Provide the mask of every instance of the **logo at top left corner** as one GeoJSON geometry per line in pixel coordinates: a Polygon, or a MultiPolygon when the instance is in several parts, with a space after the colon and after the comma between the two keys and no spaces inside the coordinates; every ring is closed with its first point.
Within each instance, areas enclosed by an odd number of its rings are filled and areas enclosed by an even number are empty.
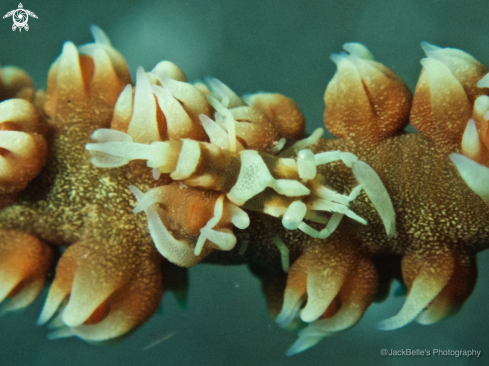
{"type": "Polygon", "coordinates": [[[19,32],[24,28],[27,32],[29,29],[28,22],[29,16],[33,17],[37,19],[37,15],[32,12],[28,10],[24,9],[22,3],[19,3],[18,8],[8,12],[8,13],[3,16],[3,20],[8,17],[13,17],[13,23],[12,30],[14,31],[19,28],[19,32]]]}

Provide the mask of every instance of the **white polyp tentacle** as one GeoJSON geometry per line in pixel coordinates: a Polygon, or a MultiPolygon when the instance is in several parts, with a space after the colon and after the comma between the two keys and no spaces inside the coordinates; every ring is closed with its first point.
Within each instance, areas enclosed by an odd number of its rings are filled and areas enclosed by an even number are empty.
{"type": "Polygon", "coordinates": [[[287,149],[278,155],[281,156],[286,156],[290,154],[294,154],[294,155],[299,151],[316,143],[325,131],[321,128],[318,128],[308,137],[304,139],[297,142],[287,149]]]}
{"type": "Polygon", "coordinates": [[[215,115],[215,121],[219,126],[225,130],[226,130],[224,118],[225,117],[218,112],[216,112],[215,115]]]}
{"type": "Polygon", "coordinates": [[[474,161],[461,154],[451,153],[450,159],[454,164],[461,176],[461,177],[471,190],[478,195],[485,203],[489,205],[489,187],[487,183],[489,180],[489,168],[474,161]]]}
{"type": "Polygon", "coordinates": [[[221,105],[225,108],[228,109],[229,107],[230,101],[228,96],[223,97],[220,101],[221,105]]]}
{"type": "Polygon", "coordinates": [[[94,39],[94,43],[101,44],[109,46],[111,46],[111,44],[110,40],[104,31],[98,26],[94,24],[91,24],[89,28],[92,35],[94,39]]]}
{"type": "Polygon", "coordinates": [[[60,56],[56,62],[57,66],[57,80],[64,80],[65,77],[69,77],[70,83],[69,87],[73,94],[70,94],[73,98],[76,94],[77,103],[86,103],[88,100],[88,91],[85,87],[82,71],[79,62],[79,54],[75,45],[71,42],[65,42],[60,56]]]}
{"type": "Polygon", "coordinates": [[[165,117],[169,136],[186,136],[193,128],[193,122],[179,101],[176,100],[170,91],[159,86],[155,85],[151,85],[151,91],[156,96],[159,106],[165,117]]]}
{"type": "Polygon", "coordinates": [[[313,179],[316,176],[317,172],[315,158],[315,156],[312,151],[307,149],[302,149],[304,150],[299,151],[297,161],[299,177],[302,179],[307,180],[313,179]]]}
{"type": "Polygon", "coordinates": [[[101,82],[106,83],[110,85],[118,83],[118,78],[111,60],[106,50],[102,47],[96,47],[91,55],[92,56],[95,67],[94,73],[92,78],[91,85],[96,87],[97,83],[101,82]]]}
{"type": "Polygon", "coordinates": [[[161,171],[157,168],[153,168],[152,171],[152,175],[154,180],[158,180],[159,179],[161,175],[161,171]]]}
{"type": "Polygon", "coordinates": [[[180,101],[184,104],[186,110],[191,113],[195,115],[202,113],[208,109],[207,104],[207,100],[204,94],[200,91],[194,85],[184,82],[172,79],[162,74],[156,76],[160,81],[164,88],[170,91],[174,98],[180,101]]]}
{"type": "MultiPolygon", "coordinates": [[[[187,253],[187,247],[185,242],[177,240],[170,234],[162,222],[156,210],[155,204],[159,202],[164,202],[165,196],[166,186],[156,187],[144,193],[134,186],[129,186],[130,191],[134,194],[138,202],[137,206],[133,210],[134,213],[144,211],[147,216],[150,233],[158,249],[162,254],[168,250],[172,250],[173,254],[176,250],[180,250],[183,254],[187,253]]],[[[194,249],[194,255],[199,256],[206,240],[211,241],[222,250],[230,250],[236,245],[236,238],[230,230],[218,231],[213,229],[223,217],[225,210],[229,209],[233,219],[234,217],[241,228],[246,228],[249,224],[249,219],[246,213],[237,207],[231,204],[224,205],[225,195],[222,193],[216,201],[214,208],[214,215],[200,231],[201,233],[194,249]]]]}
{"type": "Polygon", "coordinates": [[[233,108],[242,106],[246,106],[246,103],[233,91],[226,85],[219,80],[215,78],[207,78],[206,81],[208,85],[209,85],[211,89],[213,94],[218,96],[222,100],[227,97],[228,99],[227,108],[233,108]]]}
{"type": "Polygon", "coordinates": [[[96,25],[90,25],[90,31],[94,40],[93,42],[82,45],[77,47],[80,54],[92,55],[95,50],[99,49],[103,49],[112,48],[112,45],[109,38],[101,28],[96,25]]]}
{"type": "Polygon", "coordinates": [[[374,60],[374,58],[372,54],[363,44],[354,42],[349,42],[351,43],[346,43],[343,45],[343,49],[352,55],[365,60],[374,60]]]}
{"type": "MultiPolygon", "coordinates": [[[[134,213],[144,211],[146,214],[151,235],[159,251],[166,257],[166,252],[173,258],[185,257],[188,253],[189,249],[185,242],[175,239],[168,231],[158,215],[156,203],[165,201],[167,186],[162,186],[151,189],[144,193],[134,186],[129,186],[129,190],[134,194],[138,202],[136,206],[133,210],[134,213]]],[[[229,202],[225,202],[225,195],[221,194],[215,203],[214,210],[214,215],[200,231],[200,235],[193,251],[194,256],[199,256],[206,240],[210,241],[216,245],[222,250],[231,250],[235,245],[237,240],[231,230],[227,229],[214,230],[214,228],[223,218],[225,214],[231,215],[231,220],[238,228],[243,229],[249,226],[250,221],[247,213],[229,202]]]]}
{"type": "Polygon", "coordinates": [[[273,143],[276,143],[269,151],[270,154],[275,155],[279,153],[283,148],[284,147],[287,140],[284,138],[282,138],[278,141],[273,143]]]}
{"type": "Polygon", "coordinates": [[[166,77],[170,78],[172,80],[184,82],[186,81],[186,77],[182,71],[177,65],[169,61],[165,60],[160,62],[150,71],[160,82],[163,85],[162,79],[166,77]]]}
{"type": "Polygon", "coordinates": [[[138,188],[134,186],[130,185],[128,188],[130,191],[135,197],[137,201],[141,200],[144,195],[144,193],[138,188]]]}
{"type": "Polygon", "coordinates": [[[478,96],[474,103],[474,114],[483,115],[489,111],[489,96],[485,95],[480,95],[482,96],[478,96]]]}
{"type": "Polygon", "coordinates": [[[209,228],[211,228],[215,227],[222,217],[223,213],[224,204],[224,200],[225,196],[224,195],[220,195],[216,201],[214,209],[214,217],[210,220],[209,221],[206,226],[209,228]]]}
{"type": "Polygon", "coordinates": [[[211,143],[218,145],[221,149],[226,150],[230,150],[230,141],[229,136],[225,129],[218,124],[218,123],[207,116],[203,114],[199,114],[199,118],[205,131],[209,137],[211,143]]]}
{"type": "Polygon", "coordinates": [[[202,233],[202,229],[201,232],[201,233],[196,243],[194,250],[194,254],[195,256],[199,256],[200,255],[203,248],[204,244],[207,239],[207,237],[202,233]]]}
{"type": "Polygon", "coordinates": [[[279,250],[281,258],[281,262],[282,268],[285,273],[289,273],[288,272],[290,268],[290,263],[289,250],[285,243],[277,236],[273,238],[274,245],[275,244],[279,250]]]}
{"type": "Polygon", "coordinates": [[[477,87],[482,88],[489,88],[489,73],[485,75],[476,83],[477,87]]]}
{"type": "Polygon", "coordinates": [[[461,149],[464,155],[472,159],[473,160],[477,160],[477,158],[481,153],[482,147],[476,125],[474,119],[471,118],[468,122],[463,135],[461,145],[461,149]]]}
{"type": "MultiPolygon", "coordinates": [[[[233,249],[236,244],[237,240],[232,232],[226,232],[214,230],[204,226],[201,230],[201,234],[207,239],[215,244],[222,250],[227,251],[233,249]]],[[[194,254],[199,255],[197,252],[197,246],[194,254]]]]}
{"type": "MultiPolygon", "coordinates": [[[[236,151],[236,139],[235,120],[230,111],[225,107],[218,100],[211,96],[207,95],[206,96],[209,104],[219,113],[224,117],[224,122],[229,138],[230,151],[236,151]]],[[[226,96],[223,100],[224,103],[229,100],[226,96]]]]}
{"type": "Polygon", "coordinates": [[[116,103],[114,107],[114,114],[112,123],[112,127],[117,126],[123,125],[122,128],[126,128],[130,121],[132,117],[133,111],[133,87],[131,84],[127,84],[119,96],[116,103]]]}
{"type": "MultiPolygon", "coordinates": [[[[205,131],[209,137],[210,141],[225,150],[231,151],[230,142],[230,137],[227,130],[225,117],[218,112],[215,112],[215,121],[205,115],[198,115],[201,121],[205,131]]],[[[245,149],[239,140],[236,139],[236,151],[241,151],[245,149]]]]}
{"type": "Polygon", "coordinates": [[[145,72],[146,76],[148,80],[152,87],[153,86],[159,86],[158,84],[159,80],[158,79],[153,73],[149,72],[145,72]]]}
{"type": "MultiPolygon", "coordinates": [[[[146,215],[150,234],[157,249],[165,258],[172,258],[172,262],[181,265],[186,262],[190,250],[184,241],[181,241],[174,238],[164,225],[153,203],[143,209],[146,215]]],[[[146,194],[142,193],[136,186],[129,186],[128,188],[134,195],[138,201],[144,199],[146,194]]],[[[163,187],[157,187],[163,189],[163,187]]]]}
{"type": "MultiPolygon", "coordinates": [[[[150,206],[158,202],[163,202],[163,193],[166,187],[162,186],[163,187],[159,187],[153,188],[149,190],[141,195],[137,197],[138,203],[134,209],[133,208],[133,213],[138,213],[145,210],[150,206]]],[[[134,195],[133,189],[134,188],[129,188],[134,195]]]]}
{"type": "MultiPolygon", "coordinates": [[[[487,158],[489,145],[487,138],[489,135],[489,96],[485,95],[481,95],[476,98],[473,107],[473,112],[472,117],[468,122],[463,135],[461,145],[461,150],[462,154],[479,163],[484,164],[487,158]]],[[[484,80],[485,77],[480,81],[484,80]]]]}
{"type": "Polygon", "coordinates": [[[180,152],[176,168],[174,172],[170,175],[172,179],[177,180],[182,180],[188,178],[195,170],[199,161],[201,153],[200,152],[200,147],[198,142],[190,139],[184,139],[180,152]]]}
{"type": "Polygon", "coordinates": [[[278,325],[283,328],[287,327],[292,321],[298,317],[301,309],[306,301],[306,296],[303,294],[293,290],[287,287],[284,294],[284,300],[281,312],[280,313],[275,320],[278,325]]]}
{"type": "Polygon", "coordinates": [[[156,102],[147,76],[142,67],[138,67],[136,77],[136,88],[134,99],[133,115],[129,123],[127,133],[132,136],[134,141],[144,143],[148,143],[160,140],[160,136],[156,116],[156,102]]]}

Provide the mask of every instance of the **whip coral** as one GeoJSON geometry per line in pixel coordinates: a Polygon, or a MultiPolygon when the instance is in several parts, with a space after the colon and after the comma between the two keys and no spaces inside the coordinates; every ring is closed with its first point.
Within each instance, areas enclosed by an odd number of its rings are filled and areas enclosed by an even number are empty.
{"type": "Polygon", "coordinates": [[[4,312],[26,307],[37,297],[51,268],[56,272],[37,324],[51,323],[50,338],[75,336],[96,343],[123,337],[153,316],[165,290],[186,288],[181,273],[198,263],[246,264],[261,281],[271,315],[281,327],[298,330],[298,339],[288,351],[289,356],[306,350],[324,338],[349,328],[359,321],[374,299],[383,299],[393,278],[401,279],[407,288],[407,297],[398,314],[379,323],[378,328],[391,331],[414,321],[429,325],[457,312],[474,289],[477,277],[476,254],[489,245],[489,101],[487,68],[463,51],[422,43],[427,56],[414,95],[392,71],[376,61],[366,47],[357,43],[344,44],[345,53],[331,56],[338,68],[325,93],[325,125],[338,139],[323,139],[321,128],[306,138],[304,119],[296,103],[281,94],[259,93],[242,99],[217,78],[191,84],[177,65],[165,60],[148,72],[139,66],[133,85],[125,61],[98,27],[91,27],[95,42],[78,47],[68,41],[49,71],[47,90],[34,93],[32,82],[22,70],[1,68],[0,91],[0,296],[4,312]],[[410,123],[420,132],[408,134],[403,129],[410,123]],[[58,247],[65,248],[57,258],[58,247]]]}

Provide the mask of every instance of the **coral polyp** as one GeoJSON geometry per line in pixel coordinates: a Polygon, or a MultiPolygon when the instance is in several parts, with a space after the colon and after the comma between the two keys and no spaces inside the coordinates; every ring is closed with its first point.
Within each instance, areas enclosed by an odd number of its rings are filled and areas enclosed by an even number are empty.
{"type": "Polygon", "coordinates": [[[407,286],[407,297],[399,313],[377,324],[379,329],[394,330],[415,321],[428,325],[458,312],[473,290],[477,281],[476,254],[489,246],[489,76],[487,68],[463,51],[422,43],[427,56],[414,95],[392,71],[376,61],[365,45],[345,43],[345,53],[331,56],[338,68],[325,93],[325,125],[337,139],[321,139],[321,128],[306,138],[304,117],[293,100],[280,94],[260,93],[241,98],[220,80],[209,78],[205,82],[189,83],[177,65],[163,60],[150,73],[139,67],[133,85],[125,61],[100,29],[93,26],[94,42],[78,47],[68,41],[49,71],[47,90],[35,92],[27,73],[15,68],[0,68],[0,291],[4,312],[25,308],[38,296],[52,267],[55,274],[37,324],[51,323],[50,339],[75,336],[87,341],[100,342],[121,338],[149,320],[158,308],[164,291],[186,286],[179,273],[199,263],[246,264],[261,281],[271,315],[279,326],[298,331],[298,339],[286,353],[292,355],[304,351],[325,338],[355,326],[375,299],[384,299],[390,283],[395,277],[407,286]],[[409,122],[420,132],[404,131],[409,122]]]}

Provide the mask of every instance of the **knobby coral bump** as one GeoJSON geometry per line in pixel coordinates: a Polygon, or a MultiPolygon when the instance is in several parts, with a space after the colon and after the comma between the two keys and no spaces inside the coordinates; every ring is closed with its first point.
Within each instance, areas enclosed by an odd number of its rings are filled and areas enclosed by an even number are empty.
{"type": "Polygon", "coordinates": [[[378,324],[379,329],[393,330],[414,321],[428,325],[457,312],[474,289],[477,275],[476,254],[489,246],[489,76],[487,68],[463,51],[422,43],[427,56],[421,61],[423,68],[414,96],[393,72],[378,62],[361,43],[345,43],[345,52],[331,57],[339,68],[325,90],[325,125],[338,139],[321,139],[322,129],[305,138],[304,118],[294,101],[280,94],[260,93],[242,99],[218,79],[209,79],[204,83],[188,83],[183,72],[172,62],[162,61],[150,73],[139,67],[133,85],[125,61],[98,27],[91,26],[95,42],[78,47],[67,41],[49,71],[47,90],[35,92],[27,73],[8,66],[0,69],[0,297],[3,313],[26,307],[37,297],[50,270],[56,272],[37,324],[51,323],[50,339],[74,336],[94,343],[121,338],[148,320],[156,312],[164,291],[185,289],[184,269],[199,263],[246,264],[262,282],[270,313],[281,327],[299,330],[298,339],[287,352],[290,356],[312,347],[323,338],[354,326],[372,302],[385,299],[392,279],[402,280],[408,289],[406,300],[398,314],[378,324]],[[420,133],[407,133],[403,130],[410,122],[420,133]]]}

